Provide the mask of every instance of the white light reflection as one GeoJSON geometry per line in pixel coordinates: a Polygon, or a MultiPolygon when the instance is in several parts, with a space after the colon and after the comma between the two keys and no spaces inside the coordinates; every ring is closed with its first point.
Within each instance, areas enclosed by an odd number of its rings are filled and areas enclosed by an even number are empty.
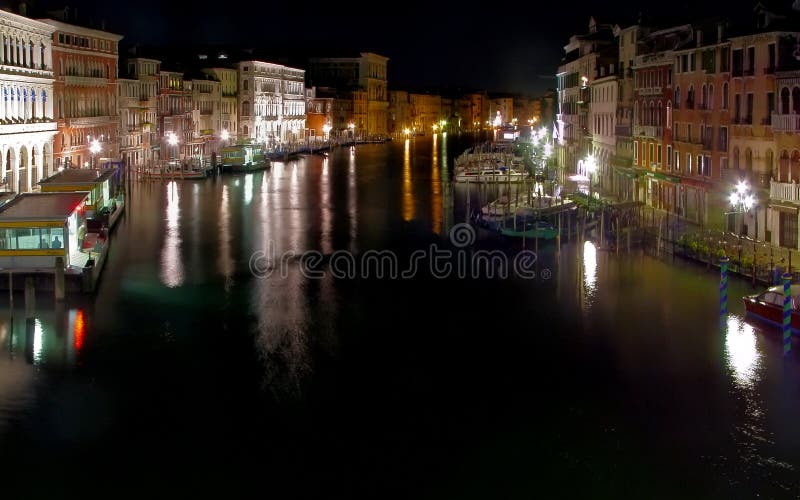
{"type": "Polygon", "coordinates": [[[761,357],[756,346],[756,332],[752,326],[733,314],[729,314],[727,321],[727,329],[725,341],[725,350],[726,360],[733,373],[734,383],[743,388],[752,388],[757,380],[757,373],[761,365],[761,357]]]}
{"type": "Polygon", "coordinates": [[[355,153],[349,157],[348,178],[348,211],[350,222],[350,252],[357,252],[357,244],[356,240],[358,232],[357,209],[357,198],[355,153]]]}
{"type": "Polygon", "coordinates": [[[590,241],[586,241],[584,244],[583,260],[584,270],[584,284],[588,295],[592,295],[596,291],[597,271],[597,253],[595,245],[590,241]]]}
{"type": "Polygon", "coordinates": [[[33,344],[33,364],[37,365],[41,364],[42,359],[43,343],[43,331],[41,322],[38,318],[34,319],[33,344]]]}
{"type": "Polygon", "coordinates": [[[330,204],[331,192],[331,187],[329,175],[329,161],[326,156],[322,161],[322,169],[320,183],[321,226],[320,243],[321,252],[325,254],[329,254],[333,252],[332,235],[332,212],[330,204]]]}
{"type": "Polygon", "coordinates": [[[292,166],[292,170],[290,179],[289,206],[290,219],[289,228],[289,248],[298,251],[304,250],[300,243],[301,234],[305,233],[301,220],[301,214],[299,198],[300,193],[300,189],[298,177],[298,168],[295,162],[292,166]]]}
{"type": "Polygon", "coordinates": [[[253,173],[249,173],[245,175],[244,195],[244,199],[245,205],[249,205],[252,200],[253,196],[253,173]]]}
{"type": "Polygon", "coordinates": [[[412,220],[414,217],[414,204],[411,173],[411,163],[410,140],[406,139],[404,147],[403,168],[403,179],[402,202],[402,212],[403,220],[407,222],[412,220]]]}
{"type": "Polygon", "coordinates": [[[179,228],[180,214],[180,195],[176,181],[172,181],[167,184],[167,198],[166,217],[167,225],[161,257],[161,268],[160,277],[163,284],[170,288],[179,286],[183,284],[184,276],[183,260],[181,254],[181,241],[179,228]]]}
{"type": "Polygon", "coordinates": [[[229,292],[233,283],[233,278],[234,262],[231,253],[230,243],[231,239],[230,228],[230,215],[228,185],[223,185],[222,189],[221,202],[218,225],[220,234],[219,247],[218,269],[225,279],[225,291],[229,292]]]}

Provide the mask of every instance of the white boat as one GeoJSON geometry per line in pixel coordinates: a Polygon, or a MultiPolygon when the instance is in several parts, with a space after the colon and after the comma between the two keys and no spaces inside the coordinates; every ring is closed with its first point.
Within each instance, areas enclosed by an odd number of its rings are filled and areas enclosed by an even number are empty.
{"type": "Polygon", "coordinates": [[[489,182],[520,182],[524,180],[528,177],[527,173],[504,167],[496,168],[479,168],[481,169],[462,168],[456,169],[454,177],[456,182],[474,182],[478,183],[489,182]]]}

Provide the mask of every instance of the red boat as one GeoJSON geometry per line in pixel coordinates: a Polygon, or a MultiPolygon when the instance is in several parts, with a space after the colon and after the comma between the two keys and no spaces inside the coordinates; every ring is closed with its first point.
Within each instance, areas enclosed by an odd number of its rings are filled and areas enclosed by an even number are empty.
{"type": "MultiPolygon", "coordinates": [[[[744,296],[743,299],[747,315],[777,326],[782,327],[783,323],[783,305],[784,300],[783,285],[771,287],[759,294],[744,296]]],[[[790,288],[791,298],[791,329],[793,334],[800,335],[800,284],[792,284],[790,288]]]]}

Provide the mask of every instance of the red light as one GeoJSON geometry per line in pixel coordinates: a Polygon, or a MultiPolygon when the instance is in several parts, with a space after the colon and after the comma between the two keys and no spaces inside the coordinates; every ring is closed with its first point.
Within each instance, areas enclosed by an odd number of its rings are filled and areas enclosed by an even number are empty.
{"type": "Polygon", "coordinates": [[[78,309],[76,313],[74,325],[74,345],[76,352],[80,352],[82,348],[84,342],[85,328],[85,322],[84,315],[82,309],[78,309]]]}

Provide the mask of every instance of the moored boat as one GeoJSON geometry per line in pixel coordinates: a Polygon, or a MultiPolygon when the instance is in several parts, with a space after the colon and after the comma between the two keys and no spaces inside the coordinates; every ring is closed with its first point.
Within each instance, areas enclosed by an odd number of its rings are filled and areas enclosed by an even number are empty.
{"type": "Polygon", "coordinates": [[[496,168],[483,168],[479,169],[463,168],[457,169],[454,176],[454,180],[459,183],[472,182],[513,182],[521,182],[527,178],[527,173],[518,171],[504,167],[496,168]]]}
{"type": "MultiPolygon", "coordinates": [[[[783,285],[771,287],[759,294],[748,295],[743,297],[744,304],[747,316],[749,316],[772,325],[783,326],[783,316],[784,300],[783,285]]],[[[790,325],[793,334],[800,335],[800,284],[792,284],[790,288],[791,299],[790,303],[791,309],[791,321],[790,325]]]]}

